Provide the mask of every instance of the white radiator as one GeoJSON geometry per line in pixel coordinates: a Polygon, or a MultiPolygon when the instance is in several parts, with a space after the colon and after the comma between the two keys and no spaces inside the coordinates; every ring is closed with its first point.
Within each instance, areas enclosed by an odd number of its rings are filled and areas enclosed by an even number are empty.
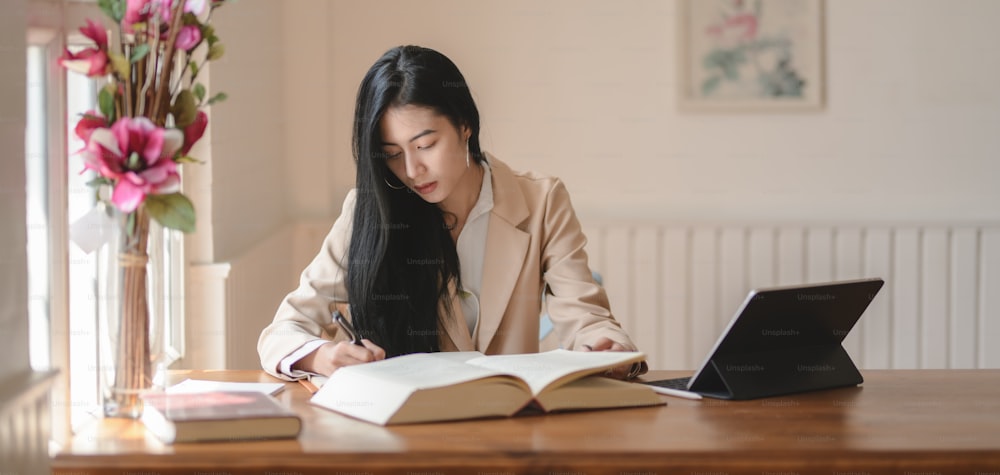
{"type": "Polygon", "coordinates": [[[8,474],[34,474],[49,473],[49,447],[51,420],[50,390],[55,378],[55,371],[51,372],[27,372],[4,381],[0,385],[0,473],[8,474]]]}
{"type": "Polygon", "coordinates": [[[846,348],[861,368],[1000,368],[1000,278],[1000,226],[834,226],[660,225],[595,223],[585,228],[592,268],[602,273],[613,311],[640,348],[650,356],[651,368],[690,369],[699,365],[750,289],[765,286],[810,283],[867,277],[884,277],[886,285],[845,341],[846,348]]]}

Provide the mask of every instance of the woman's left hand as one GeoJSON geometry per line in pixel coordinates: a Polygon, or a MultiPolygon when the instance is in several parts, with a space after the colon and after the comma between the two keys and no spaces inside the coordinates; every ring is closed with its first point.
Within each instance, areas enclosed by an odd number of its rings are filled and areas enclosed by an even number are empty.
{"type": "MultiPolygon", "coordinates": [[[[606,337],[602,337],[593,344],[586,344],[582,346],[582,351],[629,351],[626,347],[606,337]]],[[[634,364],[625,365],[610,369],[603,375],[622,380],[629,379],[630,374],[635,370],[635,365],[640,365],[644,367],[646,363],[636,363],[634,364]]],[[[634,377],[646,371],[636,371],[637,374],[631,375],[634,377]]]]}

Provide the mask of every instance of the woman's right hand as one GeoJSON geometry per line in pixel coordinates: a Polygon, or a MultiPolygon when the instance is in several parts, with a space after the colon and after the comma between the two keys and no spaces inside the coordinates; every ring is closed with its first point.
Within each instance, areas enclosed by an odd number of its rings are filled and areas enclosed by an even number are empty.
{"type": "Polygon", "coordinates": [[[341,367],[376,361],[385,359],[385,353],[383,349],[367,339],[362,339],[363,346],[356,345],[349,341],[327,342],[311,353],[301,359],[293,365],[293,369],[316,373],[328,376],[341,367]]]}

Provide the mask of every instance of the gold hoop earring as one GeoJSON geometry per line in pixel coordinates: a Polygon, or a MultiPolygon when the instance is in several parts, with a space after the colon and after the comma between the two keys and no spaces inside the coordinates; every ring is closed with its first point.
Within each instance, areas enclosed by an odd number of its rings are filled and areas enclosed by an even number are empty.
{"type": "Polygon", "coordinates": [[[388,187],[395,190],[401,190],[405,188],[407,187],[404,185],[397,187],[392,185],[388,180],[388,178],[384,178],[384,180],[388,187]]]}

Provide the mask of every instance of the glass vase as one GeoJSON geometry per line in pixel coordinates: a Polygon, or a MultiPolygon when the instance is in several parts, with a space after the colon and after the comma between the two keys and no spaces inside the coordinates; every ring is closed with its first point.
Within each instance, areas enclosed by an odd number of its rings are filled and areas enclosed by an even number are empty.
{"type": "Polygon", "coordinates": [[[162,239],[151,239],[151,227],[159,228],[149,218],[142,205],[130,215],[113,210],[111,215],[119,225],[107,247],[99,284],[100,299],[98,313],[100,337],[99,355],[101,398],[104,417],[139,418],[143,411],[142,394],[162,390],[165,369],[161,362],[163,330],[162,292],[157,290],[163,283],[155,277],[162,275],[160,253],[156,247],[162,243],[162,239]]]}

